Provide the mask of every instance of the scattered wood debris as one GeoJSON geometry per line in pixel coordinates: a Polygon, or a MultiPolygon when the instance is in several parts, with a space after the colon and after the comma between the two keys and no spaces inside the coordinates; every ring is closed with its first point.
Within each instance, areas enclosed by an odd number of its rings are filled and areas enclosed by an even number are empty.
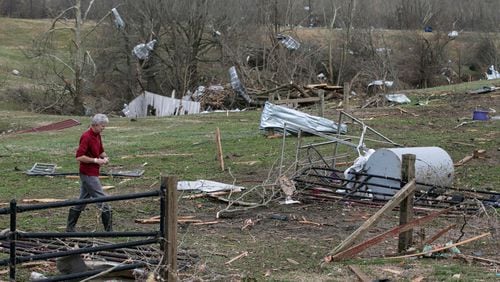
{"type": "Polygon", "coordinates": [[[395,208],[398,204],[415,190],[416,185],[415,179],[413,179],[404,186],[380,209],[366,221],[355,231],[350,235],[325,257],[325,262],[329,262],[333,260],[333,256],[345,250],[353,244],[355,240],[356,240],[367,232],[370,227],[378,222],[383,214],[395,208]]]}
{"type": "Polygon", "coordinates": [[[246,251],[242,253],[226,262],[225,263],[226,265],[230,264],[235,261],[241,258],[248,256],[248,252],[246,251]]]}
{"type": "Polygon", "coordinates": [[[150,154],[138,154],[122,156],[121,159],[139,158],[158,157],[177,156],[193,156],[193,154],[191,153],[154,153],[150,154]]]}
{"type": "Polygon", "coordinates": [[[425,277],[421,276],[419,276],[417,277],[412,279],[411,282],[420,282],[424,281],[425,277]]]}
{"type": "Polygon", "coordinates": [[[396,108],[402,113],[410,114],[411,115],[415,117],[419,117],[419,115],[408,111],[403,109],[399,107],[396,108]]]}
{"type": "Polygon", "coordinates": [[[349,269],[358,277],[359,281],[364,282],[370,282],[374,280],[369,277],[363,272],[359,269],[359,267],[352,265],[348,265],[349,269]]]}
{"type": "Polygon", "coordinates": [[[31,199],[27,198],[29,199],[24,199],[23,198],[22,203],[50,203],[64,201],[68,199],[47,198],[31,199]]]}
{"type": "Polygon", "coordinates": [[[455,167],[458,167],[463,165],[473,159],[478,158],[486,158],[486,150],[482,149],[478,149],[473,151],[472,155],[468,155],[459,161],[454,164],[455,167]]]}
{"type": "Polygon", "coordinates": [[[241,228],[241,230],[251,229],[256,223],[260,221],[259,219],[255,220],[254,220],[250,218],[244,221],[244,225],[241,228]]]}
{"type": "Polygon", "coordinates": [[[383,233],[369,239],[350,248],[340,252],[327,258],[328,261],[337,260],[343,258],[351,258],[355,255],[370,247],[383,241],[387,237],[399,235],[401,233],[411,229],[414,227],[430,221],[435,218],[451,210],[451,208],[432,213],[428,215],[411,221],[403,225],[397,226],[383,233]]]}
{"type": "Polygon", "coordinates": [[[490,232],[488,232],[465,240],[454,244],[446,245],[448,246],[441,247],[424,252],[417,253],[413,254],[400,256],[392,257],[387,257],[384,259],[399,259],[406,258],[415,257],[432,254],[432,253],[439,252],[445,250],[450,249],[454,247],[466,244],[488,236],[492,236],[490,232]]]}
{"type": "MultiPolygon", "coordinates": [[[[153,217],[146,219],[135,219],[134,223],[145,224],[155,224],[160,223],[160,216],[153,216],[153,217]]],[[[194,220],[194,216],[178,216],[178,220],[177,218],[178,223],[201,223],[202,221],[203,220],[195,219],[194,220]]]]}
{"type": "Polygon", "coordinates": [[[396,275],[400,275],[404,272],[398,270],[387,268],[382,268],[382,270],[396,275]]]}
{"type": "Polygon", "coordinates": [[[223,221],[216,221],[218,220],[214,221],[200,222],[195,222],[191,224],[193,225],[211,225],[220,223],[223,221]]]}
{"type": "Polygon", "coordinates": [[[432,243],[439,238],[445,234],[450,230],[456,227],[456,224],[451,224],[453,225],[448,226],[445,228],[441,230],[433,236],[424,242],[423,241],[423,245],[428,245],[432,243]]]}

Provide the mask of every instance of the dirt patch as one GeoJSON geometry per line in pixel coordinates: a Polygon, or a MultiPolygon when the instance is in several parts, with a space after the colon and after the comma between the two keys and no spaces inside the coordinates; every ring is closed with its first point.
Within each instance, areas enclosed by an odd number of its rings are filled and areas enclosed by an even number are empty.
{"type": "MultiPolygon", "coordinates": [[[[358,259],[322,265],[324,256],[379,209],[347,202],[335,202],[319,200],[313,200],[297,197],[303,203],[296,205],[282,205],[274,203],[266,207],[234,213],[219,219],[219,223],[210,225],[182,225],[180,231],[183,245],[192,247],[201,255],[204,272],[189,274],[204,279],[216,277],[232,280],[245,279],[270,279],[302,281],[355,281],[355,275],[345,267],[350,264],[367,264],[365,268],[372,278],[411,279],[421,276],[428,277],[431,271],[418,260],[402,261],[379,261],[383,257],[395,255],[397,251],[397,237],[389,238],[359,254],[358,259]],[[246,252],[247,255],[227,264],[232,258],[246,252]]],[[[464,229],[460,231],[464,219],[459,214],[452,217],[444,216],[424,226],[415,229],[415,242],[419,243],[424,237],[429,238],[451,222],[456,222],[458,226],[436,242],[442,244],[462,238],[462,240],[498,227],[497,222],[488,222],[489,216],[467,216],[464,229]]],[[[181,214],[193,215],[203,221],[213,221],[217,211],[223,209],[225,205],[213,200],[185,200],[181,202],[181,214]]],[[[496,251],[498,244],[493,238],[489,238],[459,248],[465,253],[479,253],[483,256],[494,259],[500,258],[496,251]]],[[[364,239],[374,236],[398,224],[398,212],[390,212],[376,227],[372,227],[364,239]]],[[[427,213],[417,213],[418,217],[427,213]]]]}

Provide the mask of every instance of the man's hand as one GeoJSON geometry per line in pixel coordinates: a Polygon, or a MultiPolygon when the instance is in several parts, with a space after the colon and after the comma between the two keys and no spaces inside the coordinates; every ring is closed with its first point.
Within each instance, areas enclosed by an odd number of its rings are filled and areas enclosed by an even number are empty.
{"type": "Polygon", "coordinates": [[[95,157],[94,162],[100,165],[103,165],[108,163],[109,162],[109,158],[105,157],[107,158],[96,158],[95,157]]]}

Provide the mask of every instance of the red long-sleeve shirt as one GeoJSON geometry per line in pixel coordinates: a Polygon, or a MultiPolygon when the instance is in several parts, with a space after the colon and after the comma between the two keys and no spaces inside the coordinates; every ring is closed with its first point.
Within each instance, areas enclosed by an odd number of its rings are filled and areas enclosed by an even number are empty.
{"type": "MultiPolygon", "coordinates": [[[[94,132],[91,127],[90,129],[84,132],[80,138],[79,146],[76,152],[76,158],[84,155],[91,158],[98,158],[104,151],[100,134],[94,132]]],[[[80,166],[79,170],[81,174],[92,176],[99,176],[100,165],[95,163],[90,163],[80,162],[80,166]]]]}

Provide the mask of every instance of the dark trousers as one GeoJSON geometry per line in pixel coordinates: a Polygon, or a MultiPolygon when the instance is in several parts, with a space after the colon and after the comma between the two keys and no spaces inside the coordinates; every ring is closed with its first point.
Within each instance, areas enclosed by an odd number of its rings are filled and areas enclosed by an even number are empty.
{"type": "MultiPolygon", "coordinates": [[[[88,176],[80,173],[80,182],[81,182],[79,199],[98,198],[108,196],[104,192],[98,176],[88,176]]],[[[100,212],[106,212],[111,211],[111,206],[107,203],[96,203],[97,207],[102,211],[100,212]]],[[[87,204],[82,204],[73,207],[72,209],[80,212],[84,210],[87,204]]]]}

